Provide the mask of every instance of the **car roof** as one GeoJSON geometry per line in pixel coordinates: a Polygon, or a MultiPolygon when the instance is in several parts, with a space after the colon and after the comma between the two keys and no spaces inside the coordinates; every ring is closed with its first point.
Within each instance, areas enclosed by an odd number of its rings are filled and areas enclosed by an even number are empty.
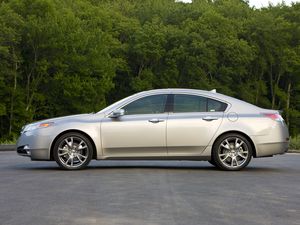
{"type": "Polygon", "coordinates": [[[168,93],[172,92],[170,93],[185,92],[198,92],[209,93],[213,93],[213,92],[205,90],[194,89],[180,88],[166,88],[164,89],[154,89],[141,92],[144,93],[153,93],[160,92],[158,93],[164,92],[168,93]]]}
{"type": "Polygon", "coordinates": [[[182,93],[189,94],[198,94],[213,97],[221,99],[225,101],[231,102],[233,100],[239,100],[216,92],[216,89],[211,90],[211,91],[195,89],[176,88],[167,88],[165,89],[156,89],[140,92],[136,94],[159,94],[157,93],[164,94],[162,93],[171,94],[184,94],[182,93]]]}

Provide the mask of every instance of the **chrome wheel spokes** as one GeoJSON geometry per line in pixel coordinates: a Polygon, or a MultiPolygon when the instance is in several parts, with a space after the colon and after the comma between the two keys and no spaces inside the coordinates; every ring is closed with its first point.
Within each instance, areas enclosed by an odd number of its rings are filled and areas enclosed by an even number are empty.
{"type": "Polygon", "coordinates": [[[78,137],[69,137],[65,139],[59,144],[58,151],[58,157],[61,162],[66,166],[75,168],[80,166],[87,160],[89,152],[88,147],[85,141],[78,137]]]}
{"type": "Polygon", "coordinates": [[[218,156],[221,162],[222,163],[227,167],[234,168],[242,166],[247,160],[249,156],[249,151],[244,141],[237,137],[229,137],[224,140],[221,143],[218,150],[218,156]]]}

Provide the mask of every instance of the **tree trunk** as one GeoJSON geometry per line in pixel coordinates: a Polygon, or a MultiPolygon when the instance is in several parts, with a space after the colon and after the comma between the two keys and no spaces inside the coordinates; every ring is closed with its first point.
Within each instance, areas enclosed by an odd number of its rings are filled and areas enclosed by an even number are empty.
{"type": "Polygon", "coordinates": [[[272,63],[270,66],[270,73],[269,71],[270,77],[270,87],[272,102],[272,109],[274,109],[275,103],[275,94],[273,82],[273,78],[272,63]]]}
{"type": "Polygon", "coordinates": [[[14,63],[13,67],[14,73],[13,90],[12,88],[11,97],[10,111],[9,120],[9,137],[12,133],[13,125],[14,111],[14,105],[15,95],[17,87],[17,75],[18,65],[17,58],[15,54],[14,49],[12,49],[13,53],[14,63]]]}
{"type": "Polygon", "coordinates": [[[33,91],[34,90],[30,90],[31,86],[31,80],[33,80],[34,76],[33,74],[36,67],[37,61],[37,52],[34,46],[33,45],[34,53],[34,62],[30,71],[28,75],[27,76],[26,93],[26,104],[27,102],[26,109],[24,110],[28,111],[30,108],[32,100],[34,94],[29,92],[33,91]]]}
{"type": "Polygon", "coordinates": [[[259,98],[260,94],[260,85],[263,75],[263,71],[262,71],[259,76],[259,80],[257,82],[256,92],[255,101],[256,106],[258,103],[259,98]]]}
{"type": "Polygon", "coordinates": [[[286,121],[288,128],[290,123],[289,119],[289,115],[290,101],[291,87],[291,83],[290,79],[288,85],[287,90],[287,94],[286,109],[286,121]]]}

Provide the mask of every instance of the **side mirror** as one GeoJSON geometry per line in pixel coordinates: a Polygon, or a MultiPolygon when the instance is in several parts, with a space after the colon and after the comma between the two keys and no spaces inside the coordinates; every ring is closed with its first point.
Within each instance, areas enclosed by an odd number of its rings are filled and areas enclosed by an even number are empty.
{"type": "Polygon", "coordinates": [[[111,118],[117,118],[124,115],[125,114],[125,110],[123,109],[118,109],[114,111],[108,116],[111,118]]]}

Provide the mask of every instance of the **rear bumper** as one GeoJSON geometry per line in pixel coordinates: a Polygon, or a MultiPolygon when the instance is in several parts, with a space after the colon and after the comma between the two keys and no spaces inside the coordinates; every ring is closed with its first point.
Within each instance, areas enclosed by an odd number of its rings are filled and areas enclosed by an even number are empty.
{"type": "Polygon", "coordinates": [[[287,152],[288,150],[289,142],[280,142],[276,143],[271,143],[259,144],[256,146],[257,150],[257,155],[255,156],[259,157],[270,156],[279,154],[283,154],[287,152]]]}
{"type": "Polygon", "coordinates": [[[259,157],[270,156],[279,154],[283,154],[288,151],[289,141],[289,134],[288,129],[285,123],[283,122],[274,121],[274,122],[270,128],[268,129],[268,133],[265,135],[259,135],[251,136],[256,148],[256,156],[259,157]]]}

